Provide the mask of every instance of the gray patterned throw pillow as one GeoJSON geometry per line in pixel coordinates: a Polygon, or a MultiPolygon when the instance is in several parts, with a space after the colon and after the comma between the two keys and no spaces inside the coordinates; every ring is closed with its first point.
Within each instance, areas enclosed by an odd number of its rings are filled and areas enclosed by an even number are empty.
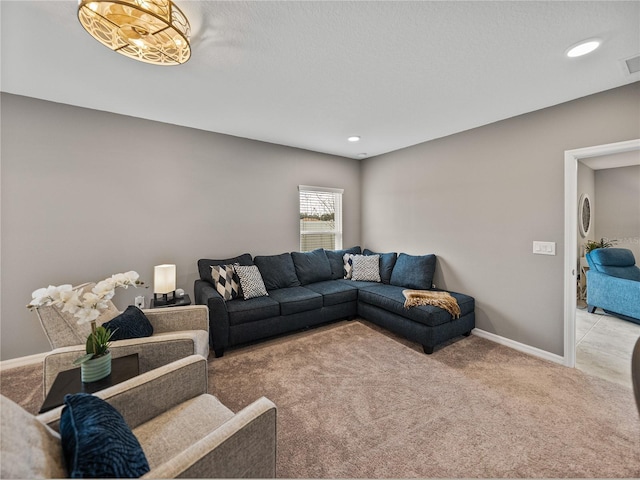
{"type": "Polygon", "coordinates": [[[234,269],[239,278],[242,291],[243,297],[246,300],[257,297],[268,296],[261,274],[257,266],[246,266],[234,265],[234,269]]]}
{"type": "Polygon", "coordinates": [[[352,280],[357,281],[366,281],[381,282],[379,264],[379,255],[371,255],[367,256],[361,255],[355,255],[352,261],[353,265],[352,272],[352,280]]]}

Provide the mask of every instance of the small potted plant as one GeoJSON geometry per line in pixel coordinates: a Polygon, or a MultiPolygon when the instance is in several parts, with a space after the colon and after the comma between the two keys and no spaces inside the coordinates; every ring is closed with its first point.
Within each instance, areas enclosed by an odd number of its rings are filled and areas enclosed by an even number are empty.
{"type": "Polygon", "coordinates": [[[134,271],[125,273],[116,274],[96,284],[90,292],[84,292],[84,288],[75,289],[70,285],[51,286],[34,291],[28,308],[35,308],[51,305],[61,307],[63,312],[69,312],[78,318],[78,324],[91,322],[91,332],[88,336],[86,343],[86,354],[75,360],[74,364],[80,364],[82,381],[87,382],[97,381],[111,374],[111,355],[109,347],[113,332],[101,326],[96,326],[96,320],[108,306],[107,302],[115,295],[115,289],[119,287],[126,288],[143,284],[139,279],[138,273],[134,271]]]}
{"type": "Polygon", "coordinates": [[[593,250],[600,248],[609,248],[615,245],[618,240],[609,240],[602,237],[598,243],[598,241],[590,240],[585,244],[585,253],[589,253],[593,250]]]}

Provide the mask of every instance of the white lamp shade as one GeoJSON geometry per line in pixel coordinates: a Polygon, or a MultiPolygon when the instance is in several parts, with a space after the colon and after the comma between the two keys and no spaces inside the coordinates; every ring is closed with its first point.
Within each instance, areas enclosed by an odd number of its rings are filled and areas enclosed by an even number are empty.
{"type": "Polygon", "coordinates": [[[175,291],[176,287],[176,265],[172,264],[165,264],[154,267],[154,293],[159,294],[166,294],[175,291]]]}

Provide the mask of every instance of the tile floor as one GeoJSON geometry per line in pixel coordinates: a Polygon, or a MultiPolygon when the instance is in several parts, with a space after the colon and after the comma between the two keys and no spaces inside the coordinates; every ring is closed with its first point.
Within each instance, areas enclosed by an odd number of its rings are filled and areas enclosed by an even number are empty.
{"type": "Polygon", "coordinates": [[[599,309],[593,314],[588,313],[584,304],[578,304],[576,315],[576,368],[592,375],[632,388],[631,377],[631,354],[636,341],[640,335],[640,325],[611,316],[599,309]]]}

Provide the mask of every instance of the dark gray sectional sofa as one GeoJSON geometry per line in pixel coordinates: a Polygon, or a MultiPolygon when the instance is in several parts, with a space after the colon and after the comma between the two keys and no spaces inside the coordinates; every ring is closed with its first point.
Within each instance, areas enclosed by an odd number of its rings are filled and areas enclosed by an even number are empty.
{"type": "Polygon", "coordinates": [[[210,344],[217,357],[223,356],[225,349],[336,320],[353,318],[359,316],[423,346],[424,352],[430,354],[436,345],[459,335],[469,335],[475,325],[474,298],[460,293],[448,292],[457,299],[461,312],[460,318],[454,318],[446,310],[433,306],[404,307],[405,298],[401,292],[406,289],[431,289],[436,262],[435,255],[416,256],[392,253],[379,254],[356,247],[343,250],[315,250],[311,252],[296,252],[252,257],[249,253],[223,260],[198,259],[199,279],[195,281],[194,290],[195,302],[209,307],[210,344]],[[216,282],[212,275],[212,266],[233,264],[245,266],[256,265],[269,295],[244,300],[241,296],[226,301],[216,289],[216,282]],[[380,281],[356,281],[345,278],[344,253],[371,255],[379,255],[378,261],[380,281]]]}

